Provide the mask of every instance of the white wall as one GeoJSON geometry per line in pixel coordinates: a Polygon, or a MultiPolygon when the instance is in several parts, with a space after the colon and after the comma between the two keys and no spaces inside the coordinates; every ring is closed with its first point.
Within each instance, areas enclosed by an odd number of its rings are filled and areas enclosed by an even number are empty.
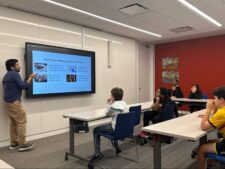
{"type": "MultiPolygon", "coordinates": [[[[40,16],[11,9],[0,7],[0,73],[0,77],[1,81],[6,72],[4,64],[7,59],[16,58],[20,60],[22,77],[25,77],[25,64],[23,59],[24,53],[25,42],[29,42],[81,49],[84,43],[83,49],[91,50],[96,52],[96,94],[90,95],[68,96],[69,97],[62,96],[58,97],[27,99],[24,96],[22,99],[28,115],[28,127],[27,131],[28,139],[34,139],[39,138],[53,134],[68,131],[68,119],[63,119],[62,115],[66,113],[71,113],[92,108],[102,107],[106,104],[106,99],[109,97],[111,88],[118,86],[123,88],[125,92],[124,98],[129,104],[137,102],[137,67],[136,63],[137,57],[135,40],[89,29],[79,26],[51,19],[40,16]],[[65,32],[48,28],[41,27],[18,22],[5,20],[2,17],[12,18],[38,24],[69,30],[77,33],[77,34],[65,32]],[[112,41],[111,45],[112,67],[108,69],[108,41],[112,41]]],[[[0,146],[9,144],[9,122],[8,117],[4,110],[2,97],[0,97],[0,146]]],[[[1,86],[0,91],[0,95],[3,96],[3,91],[1,86]]]]}

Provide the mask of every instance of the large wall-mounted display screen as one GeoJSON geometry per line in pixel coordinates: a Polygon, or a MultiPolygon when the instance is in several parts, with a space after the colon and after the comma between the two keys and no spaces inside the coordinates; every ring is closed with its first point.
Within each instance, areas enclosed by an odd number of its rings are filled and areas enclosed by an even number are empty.
{"type": "Polygon", "coordinates": [[[36,74],[36,76],[33,80],[31,87],[27,91],[27,96],[30,97],[52,95],[67,95],[76,94],[95,93],[95,52],[66,48],[37,44],[27,42],[25,45],[26,74],[27,78],[32,72],[36,74]]]}

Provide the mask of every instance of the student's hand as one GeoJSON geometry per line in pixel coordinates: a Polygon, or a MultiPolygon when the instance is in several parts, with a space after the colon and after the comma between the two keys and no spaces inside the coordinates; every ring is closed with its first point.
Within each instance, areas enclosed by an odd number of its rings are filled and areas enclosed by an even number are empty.
{"type": "Polygon", "coordinates": [[[171,96],[171,99],[175,99],[176,97],[175,96],[171,96]]]}
{"type": "Polygon", "coordinates": [[[107,99],[107,103],[112,104],[114,102],[114,98],[112,97],[111,97],[107,99]]]}
{"type": "Polygon", "coordinates": [[[156,99],[156,101],[160,101],[160,97],[155,97],[156,99]]]}
{"type": "Polygon", "coordinates": [[[108,98],[107,100],[107,104],[108,103],[112,102],[112,98],[108,98]]]}
{"type": "Polygon", "coordinates": [[[215,105],[214,100],[211,99],[207,101],[206,108],[207,109],[212,111],[212,110],[216,109],[215,105]]]}

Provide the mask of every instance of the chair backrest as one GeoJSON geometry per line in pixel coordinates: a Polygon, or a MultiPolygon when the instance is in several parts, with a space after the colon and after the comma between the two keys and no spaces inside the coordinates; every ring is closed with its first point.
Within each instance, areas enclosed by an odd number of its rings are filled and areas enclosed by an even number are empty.
{"type": "Polygon", "coordinates": [[[137,105],[139,106],[133,106],[129,108],[129,112],[134,112],[134,126],[139,125],[140,124],[141,112],[141,105],[137,105]]]}
{"type": "Polygon", "coordinates": [[[129,112],[127,113],[122,113],[117,115],[117,117],[115,129],[113,139],[116,140],[123,139],[132,135],[134,131],[134,112],[129,112]]]}
{"type": "Polygon", "coordinates": [[[175,103],[171,101],[171,102],[168,103],[164,105],[162,112],[162,121],[170,120],[171,119],[175,117],[175,113],[177,110],[176,104],[175,103]]]}
{"type": "Polygon", "coordinates": [[[202,99],[208,99],[208,96],[206,94],[202,94],[202,99]]]}
{"type": "Polygon", "coordinates": [[[214,160],[225,164],[225,156],[221,156],[216,154],[217,153],[207,153],[206,156],[207,158],[212,159],[214,160]]]}

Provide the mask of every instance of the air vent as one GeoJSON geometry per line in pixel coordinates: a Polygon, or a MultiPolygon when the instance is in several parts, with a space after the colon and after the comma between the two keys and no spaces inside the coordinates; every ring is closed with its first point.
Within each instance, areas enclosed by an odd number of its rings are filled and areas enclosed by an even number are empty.
{"type": "Polygon", "coordinates": [[[189,26],[183,26],[185,27],[181,27],[169,30],[175,33],[180,33],[189,31],[193,30],[193,28],[189,26]]]}
{"type": "Polygon", "coordinates": [[[132,16],[142,13],[148,11],[148,8],[145,7],[139,4],[135,3],[136,4],[129,5],[119,9],[119,11],[120,11],[129,15],[132,16]]]}

